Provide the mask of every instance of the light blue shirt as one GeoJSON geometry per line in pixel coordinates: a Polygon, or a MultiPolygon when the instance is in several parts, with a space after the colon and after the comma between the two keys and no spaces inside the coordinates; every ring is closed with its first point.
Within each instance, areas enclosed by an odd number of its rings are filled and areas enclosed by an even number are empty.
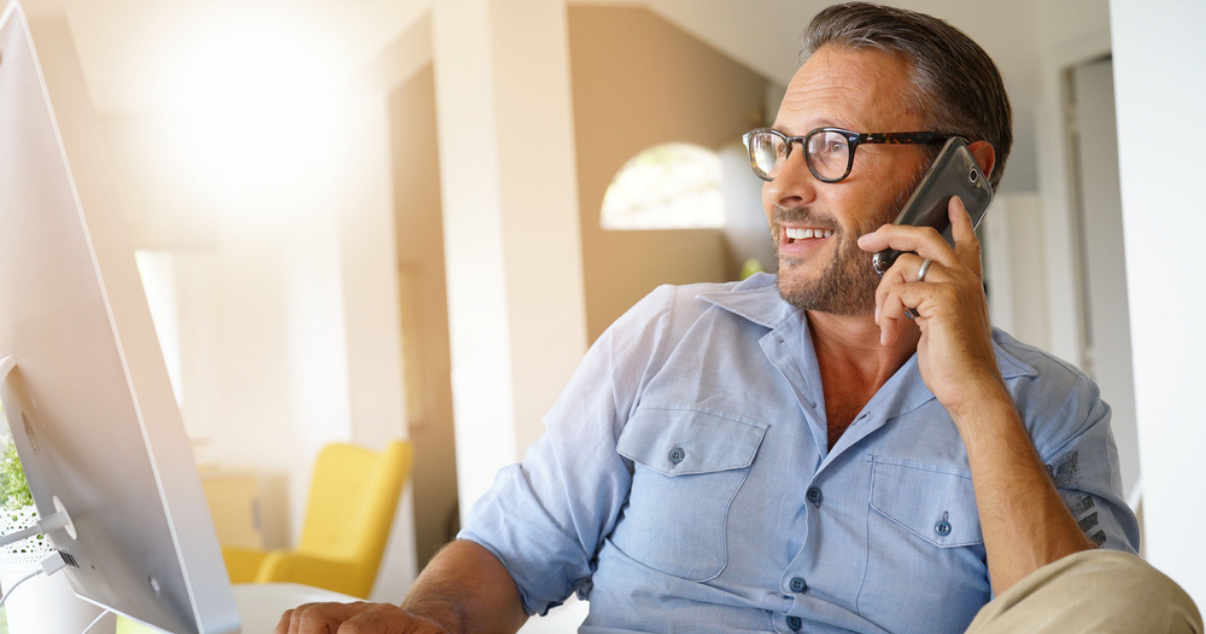
{"type": "MultiPolygon", "coordinates": [[[[821,381],[805,315],[779,298],[772,275],[759,275],[740,284],[660,287],[621,318],[595,343],[546,420],[547,431],[519,464],[501,470],[491,491],[475,505],[460,536],[480,543],[496,555],[514,578],[528,613],[542,613],[577,591],[590,602],[590,614],[580,631],[589,634],[640,632],[962,632],[991,595],[984,544],[965,449],[949,415],[924,384],[914,356],[878,391],[830,451],[821,381]]],[[[1139,526],[1122,498],[1117,452],[1108,427],[1109,409],[1090,380],[1070,366],[997,330],[994,335],[998,365],[1037,449],[1082,529],[1101,546],[1135,552],[1139,526]]]]}

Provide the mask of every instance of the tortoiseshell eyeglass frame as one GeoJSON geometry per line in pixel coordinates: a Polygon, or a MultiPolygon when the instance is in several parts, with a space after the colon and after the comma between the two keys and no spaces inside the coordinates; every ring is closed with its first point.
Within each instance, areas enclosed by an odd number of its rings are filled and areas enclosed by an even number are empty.
{"type": "Polygon", "coordinates": [[[943,143],[948,139],[957,135],[939,132],[909,132],[861,133],[834,127],[826,127],[813,130],[802,136],[790,136],[771,128],[758,128],[742,136],[748,151],[752,169],[758,177],[765,181],[774,181],[774,175],[759,168],[752,141],[757,134],[768,134],[779,138],[786,148],[782,159],[776,162],[776,168],[790,157],[792,146],[796,143],[800,143],[805,152],[806,163],[812,175],[822,182],[833,183],[842,181],[850,174],[858,146],[862,144],[899,144],[906,145],[943,143]],[[809,142],[813,136],[820,133],[833,133],[843,136],[849,147],[846,167],[842,174],[836,178],[822,176],[814,166],[812,155],[808,152],[809,142]]]}

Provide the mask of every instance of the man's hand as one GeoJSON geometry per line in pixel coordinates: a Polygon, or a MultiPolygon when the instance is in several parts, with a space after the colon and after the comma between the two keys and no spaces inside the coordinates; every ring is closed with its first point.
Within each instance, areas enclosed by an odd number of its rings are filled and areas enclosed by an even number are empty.
{"type": "Polygon", "coordinates": [[[468,540],[455,540],[440,551],[424,569],[408,594],[403,607],[380,603],[324,603],[306,604],[284,613],[273,634],[443,634],[469,632],[477,634],[515,634],[529,617],[523,610],[517,587],[504,566],[483,546],[468,540]]]}
{"type": "Polygon", "coordinates": [[[875,252],[890,247],[909,254],[902,255],[885,274],[877,291],[877,322],[881,329],[881,342],[888,345],[898,338],[907,306],[917,313],[916,323],[921,332],[916,353],[924,382],[951,415],[966,449],[985,543],[991,585],[998,596],[1031,572],[1070,553],[1093,547],[1061,500],[1017,412],[997,366],[981,279],[980,248],[964,205],[954,197],[948,211],[955,243],[953,250],[935,229],[888,225],[859,239],[859,248],[875,252]],[[925,257],[932,261],[922,282],[916,279],[925,257]]]}
{"type": "Polygon", "coordinates": [[[409,614],[397,606],[381,603],[356,602],[352,603],[319,603],[307,604],[285,611],[273,634],[447,634],[445,629],[429,620],[409,614]]]}
{"type": "Polygon", "coordinates": [[[959,424],[968,408],[983,402],[986,395],[1006,396],[993,349],[986,299],[983,291],[979,242],[975,235],[970,218],[958,197],[951,199],[948,211],[955,243],[953,250],[934,228],[886,225],[858,240],[860,248],[872,252],[890,248],[905,252],[884,275],[876,295],[876,320],[881,329],[881,343],[888,345],[894,342],[907,322],[906,309],[912,308],[917,315],[915,322],[922,333],[917,348],[919,367],[926,384],[959,424]],[[925,257],[932,260],[923,281],[916,280],[925,257]]]}

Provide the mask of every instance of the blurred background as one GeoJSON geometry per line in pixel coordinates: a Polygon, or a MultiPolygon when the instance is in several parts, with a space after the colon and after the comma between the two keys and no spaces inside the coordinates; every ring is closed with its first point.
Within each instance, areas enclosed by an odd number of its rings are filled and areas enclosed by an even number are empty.
{"type": "MultiPolygon", "coordinates": [[[[351,441],[377,450],[394,438],[409,438],[415,448],[414,468],[373,597],[396,601],[502,465],[518,460],[543,428],[540,421],[590,343],[622,312],[659,284],[736,280],[748,269],[774,269],[758,190],[740,142],[741,133],[770,123],[795,67],[799,33],[824,2],[817,0],[173,0],[24,0],[31,22],[64,26],[35,41],[42,56],[75,52],[112,158],[110,164],[74,168],[103,170],[119,195],[168,367],[224,544],[287,548],[298,536],[314,456],[327,442],[351,441]]],[[[1104,0],[912,0],[901,4],[950,20],[983,46],[1001,67],[1015,112],[1015,145],[1001,189],[981,230],[993,323],[1085,370],[1098,380],[1113,411],[1127,501],[1140,512],[1149,500],[1153,477],[1141,477],[1131,322],[1120,188],[1110,5],[1104,0]]]]}

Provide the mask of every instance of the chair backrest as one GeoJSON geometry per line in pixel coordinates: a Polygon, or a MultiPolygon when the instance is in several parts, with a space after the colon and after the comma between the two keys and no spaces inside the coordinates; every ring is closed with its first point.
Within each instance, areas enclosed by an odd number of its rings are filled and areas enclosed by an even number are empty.
{"type": "Polygon", "coordinates": [[[409,442],[393,441],[380,454],[353,445],[338,443],[327,446],[320,453],[315,465],[303,528],[297,551],[340,560],[355,561],[370,579],[374,578],[386,545],[396,508],[406,479],[410,474],[413,458],[413,449],[409,442]]]}

